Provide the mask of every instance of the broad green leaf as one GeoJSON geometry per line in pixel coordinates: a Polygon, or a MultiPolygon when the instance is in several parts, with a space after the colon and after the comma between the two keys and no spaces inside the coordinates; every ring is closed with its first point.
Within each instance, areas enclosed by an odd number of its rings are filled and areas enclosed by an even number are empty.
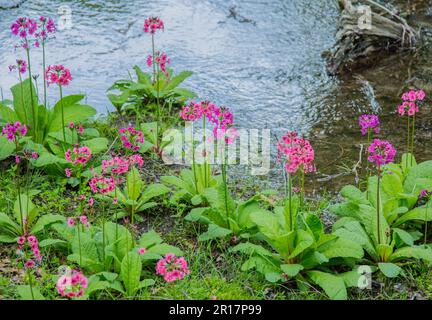
{"type": "Polygon", "coordinates": [[[122,261],[121,266],[121,272],[120,274],[122,278],[126,291],[128,297],[133,297],[138,289],[139,289],[142,265],[139,255],[135,252],[130,252],[125,255],[122,261]]]}
{"type": "Polygon", "coordinates": [[[404,270],[395,264],[391,263],[378,263],[378,267],[380,270],[386,277],[391,278],[397,277],[397,276],[404,270]]]}
{"type": "Polygon", "coordinates": [[[404,247],[396,250],[390,257],[390,261],[394,262],[413,258],[416,259],[421,259],[430,262],[432,262],[432,250],[430,247],[412,246],[410,247],[404,247]]]}
{"type": "Polygon", "coordinates": [[[327,273],[319,271],[308,271],[307,274],[312,281],[323,289],[330,299],[335,300],[347,300],[347,293],[344,280],[337,276],[327,273]]]}
{"type": "Polygon", "coordinates": [[[45,298],[41,293],[38,288],[34,286],[30,287],[30,285],[20,285],[16,287],[18,293],[21,298],[21,300],[45,300],[45,298]]]}
{"type": "MultiPolygon", "coordinates": [[[[92,107],[87,105],[75,104],[71,104],[73,105],[68,105],[64,106],[64,116],[65,126],[71,122],[81,122],[88,119],[96,114],[96,110],[92,107]]],[[[48,132],[54,132],[62,130],[62,120],[61,111],[56,112],[56,108],[51,123],[49,127],[48,132]]]]}
{"type": "Polygon", "coordinates": [[[0,135],[0,161],[5,159],[11,156],[15,151],[15,145],[12,141],[8,141],[6,137],[0,135]]]}
{"type": "Polygon", "coordinates": [[[218,238],[223,238],[231,234],[231,230],[220,227],[214,224],[210,224],[207,231],[199,236],[198,240],[201,241],[205,241],[212,240],[218,238]]]}
{"type": "Polygon", "coordinates": [[[302,265],[298,264],[282,264],[280,267],[284,274],[285,274],[289,277],[295,277],[300,271],[304,269],[304,268],[302,265]]]}
{"type": "Polygon", "coordinates": [[[432,206],[429,202],[428,206],[424,206],[415,208],[406,213],[394,222],[395,227],[396,226],[400,226],[400,225],[409,221],[432,221],[432,206]]]}

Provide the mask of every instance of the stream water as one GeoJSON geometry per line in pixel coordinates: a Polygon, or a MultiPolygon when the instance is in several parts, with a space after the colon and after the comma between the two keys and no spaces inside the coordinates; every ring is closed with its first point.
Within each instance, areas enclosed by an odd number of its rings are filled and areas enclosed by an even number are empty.
{"type": "MultiPolygon", "coordinates": [[[[411,85],[423,88],[432,95],[432,52],[429,45],[414,54],[403,53],[394,55],[359,73],[336,78],[327,75],[322,53],[333,46],[339,11],[336,0],[273,0],[245,0],[231,1],[209,0],[163,0],[157,1],[95,0],[89,1],[27,0],[18,8],[0,10],[0,84],[6,97],[11,97],[7,89],[17,81],[14,75],[8,73],[7,66],[23,54],[20,50],[14,51],[14,40],[10,35],[9,26],[16,17],[47,15],[60,20],[62,5],[71,13],[71,27],[60,31],[48,46],[48,64],[63,64],[70,68],[74,79],[65,93],[80,92],[87,94],[87,102],[103,113],[112,108],[106,97],[106,90],[116,79],[125,78],[135,64],[145,67],[145,58],[151,49],[151,38],[142,32],[143,19],[150,15],[158,15],[165,21],[166,31],[156,36],[157,46],[167,53],[175,70],[191,70],[195,74],[183,85],[193,90],[202,98],[233,109],[236,122],[242,128],[268,128],[278,135],[287,130],[296,130],[310,138],[316,150],[318,172],[315,180],[343,172],[358,162],[359,144],[364,142],[358,127],[358,116],[363,113],[375,112],[380,114],[382,125],[382,137],[390,139],[400,152],[404,150],[405,124],[395,112],[402,90],[411,85]],[[232,6],[237,15],[229,14],[232,6]]],[[[428,101],[418,121],[416,155],[422,160],[431,158],[432,114],[428,101]]],[[[410,20],[417,26],[430,27],[432,19],[432,4],[425,1],[416,7],[403,1],[389,1],[395,5],[417,12],[410,20]]],[[[314,186],[336,191],[342,183],[354,183],[353,175],[342,175],[314,186]]],[[[262,177],[262,184],[267,180],[280,183],[280,169],[275,168],[269,176],[262,177]]],[[[40,51],[33,50],[34,62],[40,62],[40,51]]],[[[50,89],[49,100],[55,102],[57,92],[50,89]]]]}

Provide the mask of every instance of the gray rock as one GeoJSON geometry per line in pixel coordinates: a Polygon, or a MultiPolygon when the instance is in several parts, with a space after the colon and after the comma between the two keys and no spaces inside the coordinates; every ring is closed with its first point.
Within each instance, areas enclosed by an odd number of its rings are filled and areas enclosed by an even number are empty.
{"type": "Polygon", "coordinates": [[[0,0],[0,9],[9,9],[18,7],[26,0],[0,0]]]}

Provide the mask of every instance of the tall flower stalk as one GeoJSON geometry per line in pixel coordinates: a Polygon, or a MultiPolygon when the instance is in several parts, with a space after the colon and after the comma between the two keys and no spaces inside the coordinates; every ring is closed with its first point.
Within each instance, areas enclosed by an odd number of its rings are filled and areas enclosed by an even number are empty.
{"type": "Polygon", "coordinates": [[[8,141],[14,142],[15,146],[15,161],[17,166],[16,173],[16,189],[18,193],[18,198],[20,214],[20,223],[23,235],[25,232],[25,226],[23,212],[21,195],[21,191],[20,166],[21,158],[19,154],[20,144],[20,137],[27,135],[27,129],[26,125],[19,122],[13,123],[7,123],[2,130],[2,136],[6,136],[8,141]]]}
{"type": "MultiPolygon", "coordinates": [[[[159,68],[158,70],[160,64],[157,63],[157,56],[155,44],[155,34],[157,30],[164,30],[164,23],[160,18],[156,17],[150,17],[145,19],[144,23],[143,32],[151,34],[152,50],[152,57],[153,79],[153,83],[156,87],[157,97],[156,96],[157,109],[157,113],[156,136],[156,147],[159,148],[159,135],[160,117],[161,109],[160,111],[159,92],[160,88],[159,73],[159,68]]],[[[149,61],[147,57],[147,63],[149,61]]]]}
{"type": "Polygon", "coordinates": [[[297,173],[299,174],[300,188],[300,206],[302,209],[304,202],[304,195],[305,191],[304,188],[305,174],[308,173],[315,172],[316,169],[313,163],[315,156],[314,150],[311,144],[308,140],[298,136],[297,132],[287,132],[277,144],[277,147],[279,152],[278,157],[284,163],[285,175],[285,193],[288,197],[288,201],[290,220],[290,228],[292,228],[293,218],[292,206],[293,188],[293,176],[297,173]]]}
{"type": "Polygon", "coordinates": [[[37,125],[38,113],[37,106],[34,105],[34,101],[35,93],[33,92],[31,60],[30,49],[32,46],[39,47],[39,42],[35,36],[37,32],[38,26],[36,21],[30,18],[26,17],[20,17],[14,22],[12,24],[10,28],[13,35],[19,37],[20,41],[20,46],[24,49],[26,53],[28,69],[29,79],[31,111],[33,120],[32,124],[27,123],[25,124],[30,125],[35,137],[37,137],[37,125]]]}
{"type": "Polygon", "coordinates": [[[428,225],[428,217],[429,203],[432,198],[432,192],[428,191],[427,189],[423,189],[420,193],[419,197],[419,201],[425,201],[425,219],[424,238],[424,245],[427,245],[428,225]]]}
{"type": "Polygon", "coordinates": [[[382,172],[382,166],[392,162],[395,156],[396,151],[390,143],[386,140],[374,139],[371,145],[369,146],[368,151],[369,152],[368,161],[376,165],[377,171],[377,177],[376,204],[376,208],[377,216],[376,214],[377,236],[377,240],[378,244],[382,244],[384,239],[381,239],[381,210],[380,187],[380,183],[382,172]]]}
{"type": "Polygon", "coordinates": [[[402,94],[402,98],[403,102],[398,108],[398,113],[402,116],[407,115],[407,122],[406,153],[410,154],[410,158],[406,157],[405,164],[406,167],[413,165],[414,154],[415,136],[415,127],[416,115],[419,111],[419,106],[426,96],[423,90],[411,90],[402,94]]]}
{"type": "MultiPolygon", "coordinates": [[[[39,38],[42,48],[42,66],[45,73],[46,67],[46,43],[49,36],[56,32],[55,24],[52,18],[41,16],[39,19],[39,30],[35,35],[38,40],[39,38]]],[[[44,98],[44,104],[45,110],[47,107],[47,80],[45,76],[43,80],[44,98]]]]}
{"type": "Polygon", "coordinates": [[[24,120],[27,125],[28,122],[27,111],[25,107],[24,94],[23,82],[22,78],[22,74],[26,73],[27,69],[27,65],[26,61],[19,59],[17,59],[15,65],[9,65],[9,71],[17,70],[18,75],[20,84],[21,101],[22,107],[23,105],[24,120]]]}

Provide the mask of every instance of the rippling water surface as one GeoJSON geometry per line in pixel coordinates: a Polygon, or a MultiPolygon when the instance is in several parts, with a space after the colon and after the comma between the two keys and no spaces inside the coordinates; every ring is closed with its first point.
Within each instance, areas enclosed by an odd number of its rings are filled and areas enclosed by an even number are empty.
{"type": "MultiPolygon", "coordinates": [[[[432,89],[429,81],[432,71],[431,52],[425,48],[414,60],[402,54],[394,56],[367,71],[338,79],[327,75],[322,52],[332,47],[339,11],[336,1],[284,0],[202,1],[182,0],[148,1],[99,1],[43,1],[29,0],[17,9],[0,10],[0,85],[8,98],[8,88],[18,80],[7,72],[7,66],[23,52],[13,50],[14,40],[10,37],[9,24],[17,17],[23,15],[37,16],[42,14],[59,19],[58,9],[63,5],[69,6],[72,13],[72,28],[60,31],[48,47],[48,64],[62,63],[71,69],[74,79],[67,92],[82,92],[87,94],[87,101],[101,113],[112,107],[106,97],[106,89],[117,79],[127,77],[127,71],[137,64],[144,68],[146,55],[151,51],[150,37],[142,33],[142,24],[145,17],[155,15],[162,17],[166,25],[166,32],[156,35],[157,46],[168,54],[175,70],[192,70],[195,74],[184,84],[202,97],[233,108],[237,123],[244,128],[270,128],[278,134],[287,129],[297,130],[311,138],[317,150],[319,177],[340,172],[343,165],[352,166],[358,156],[358,144],[362,141],[358,134],[357,119],[362,112],[379,112],[383,119],[383,135],[396,139],[395,143],[403,147],[403,124],[394,113],[400,91],[409,84],[432,89]],[[230,16],[231,6],[236,6],[237,17],[230,16]]],[[[430,157],[430,112],[426,112],[419,124],[419,158],[430,157]]],[[[419,13],[415,21],[429,22],[431,13],[427,5],[416,9],[419,13]]],[[[352,177],[336,178],[324,186],[332,188],[343,181],[352,182],[352,177]]],[[[53,89],[50,93],[51,102],[55,101],[57,92],[53,89]]],[[[38,51],[33,50],[35,61],[40,61],[38,51]]],[[[272,174],[276,179],[281,172],[275,169],[272,174]]]]}

